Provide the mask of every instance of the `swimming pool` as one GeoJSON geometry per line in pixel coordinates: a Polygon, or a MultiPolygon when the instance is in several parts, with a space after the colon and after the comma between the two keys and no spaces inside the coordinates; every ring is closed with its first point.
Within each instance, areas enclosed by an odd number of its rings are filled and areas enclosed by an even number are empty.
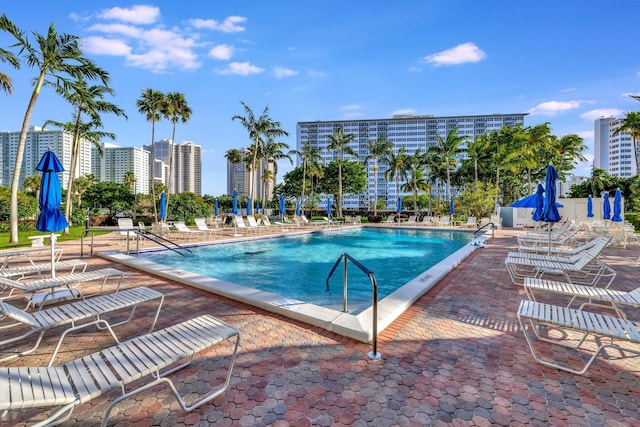
{"type": "MultiPolygon", "coordinates": [[[[334,309],[292,298],[287,294],[264,291],[239,285],[237,281],[231,281],[214,278],[156,262],[141,256],[133,256],[117,251],[98,253],[100,257],[170,280],[238,301],[352,338],[364,342],[370,342],[373,337],[373,310],[370,306],[357,314],[347,313],[334,309]]],[[[418,275],[385,297],[379,299],[377,310],[377,332],[381,332],[442,278],[474,251],[481,247],[470,242],[431,267],[424,265],[418,275]]],[[[328,239],[334,239],[336,234],[347,233],[349,229],[360,229],[360,226],[344,226],[342,231],[335,231],[304,229],[297,231],[283,232],[275,238],[258,236],[254,237],[230,238],[215,242],[222,248],[227,249],[227,258],[233,243],[240,242],[240,246],[245,248],[254,243],[259,243],[261,247],[267,240],[274,240],[280,243],[290,241],[295,236],[318,234],[328,239]]],[[[331,285],[334,294],[342,293],[341,271],[337,271],[331,285]]],[[[375,257],[390,256],[395,265],[404,265],[403,261],[393,256],[395,251],[385,247],[379,256],[372,252],[375,257]]],[[[323,272],[314,286],[324,293],[327,272],[323,272]]],[[[349,270],[349,288],[360,273],[350,265],[349,270]]],[[[331,267],[339,255],[332,254],[328,262],[331,267]]],[[[377,228],[387,230],[400,228],[368,226],[363,229],[377,228]]],[[[371,285],[367,280],[368,298],[371,298],[371,285]]],[[[491,233],[486,233],[481,239],[485,240],[491,237],[491,233]]],[[[404,232],[413,233],[412,229],[403,227],[404,232]]],[[[436,230],[446,236],[450,231],[436,230]]],[[[367,260],[360,260],[368,269],[367,260]]],[[[472,235],[468,233],[470,240],[472,235]]]]}
{"type": "MultiPolygon", "coordinates": [[[[474,239],[469,232],[424,230],[403,228],[377,228],[369,227],[328,233],[316,233],[220,245],[211,245],[192,249],[193,255],[185,257],[171,251],[141,254],[141,258],[178,269],[276,294],[340,311],[343,306],[343,282],[342,267],[333,275],[327,291],[326,279],[334,264],[344,251],[375,274],[378,285],[378,297],[382,299],[465,245],[474,239]]],[[[348,313],[357,314],[372,304],[372,290],[369,278],[352,264],[348,264],[348,313]]]]}

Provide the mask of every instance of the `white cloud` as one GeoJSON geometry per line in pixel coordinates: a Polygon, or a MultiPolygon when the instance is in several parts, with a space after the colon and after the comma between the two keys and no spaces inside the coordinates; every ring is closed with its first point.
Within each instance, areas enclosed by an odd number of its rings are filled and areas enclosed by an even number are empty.
{"type": "Polygon", "coordinates": [[[136,38],[142,37],[145,31],[135,26],[123,24],[96,24],[89,27],[88,30],[91,31],[109,34],[112,35],[119,35],[127,37],[136,38]]]}
{"type": "Polygon", "coordinates": [[[87,37],[83,39],[83,48],[87,53],[108,55],[115,56],[128,56],[132,50],[123,40],[100,37],[91,36],[93,37],[87,37]]]}
{"type": "Polygon", "coordinates": [[[411,73],[417,73],[422,71],[422,68],[414,66],[413,66],[408,69],[408,71],[411,73]]]}
{"type": "Polygon", "coordinates": [[[446,65],[456,65],[470,62],[474,63],[480,61],[486,57],[486,53],[473,43],[470,42],[461,44],[450,49],[424,57],[424,60],[437,66],[446,65]]]}
{"type": "Polygon", "coordinates": [[[339,109],[342,111],[349,111],[358,110],[364,108],[360,105],[358,104],[351,104],[349,105],[341,106],[339,109]]]}
{"type": "Polygon", "coordinates": [[[99,18],[110,20],[116,20],[124,22],[129,22],[135,24],[151,24],[155,22],[160,15],[160,9],[156,7],[144,5],[135,5],[129,8],[124,8],[116,7],[109,9],[105,9],[98,14],[99,18]]]}
{"type": "Polygon", "coordinates": [[[209,51],[208,56],[215,59],[224,60],[228,60],[232,57],[233,53],[233,47],[223,44],[214,47],[209,51]]]}
{"type": "Polygon", "coordinates": [[[282,78],[291,77],[296,75],[300,72],[284,67],[280,66],[276,66],[275,68],[274,66],[274,73],[275,77],[279,79],[282,78]]]}
{"type": "Polygon", "coordinates": [[[532,115],[543,115],[554,116],[560,112],[563,112],[577,108],[578,108],[585,102],[581,101],[574,101],[549,101],[541,103],[529,110],[528,109],[528,113],[532,115]]]}
{"type": "Polygon", "coordinates": [[[245,30],[245,27],[236,24],[245,22],[247,19],[246,17],[236,16],[229,16],[221,23],[215,20],[211,19],[193,19],[188,22],[195,28],[200,29],[205,29],[216,30],[229,33],[234,32],[241,32],[245,30]]]}
{"type": "Polygon", "coordinates": [[[227,68],[220,70],[216,70],[216,73],[223,75],[240,75],[244,76],[261,73],[265,71],[265,69],[251,64],[248,62],[231,62],[227,68]]]}
{"type": "Polygon", "coordinates": [[[576,133],[578,136],[584,139],[594,139],[594,131],[582,131],[576,133]]]}
{"type": "Polygon", "coordinates": [[[406,109],[402,109],[396,110],[392,112],[392,116],[398,116],[409,115],[413,115],[415,112],[415,110],[408,108],[404,108],[406,109]]]}
{"type": "Polygon", "coordinates": [[[567,89],[563,89],[559,92],[565,93],[572,92],[576,90],[576,88],[565,88],[567,89]]]}
{"type": "Polygon", "coordinates": [[[602,117],[615,117],[623,114],[623,110],[612,108],[614,109],[596,109],[588,111],[580,115],[580,117],[586,120],[594,121],[595,120],[602,117]]]}

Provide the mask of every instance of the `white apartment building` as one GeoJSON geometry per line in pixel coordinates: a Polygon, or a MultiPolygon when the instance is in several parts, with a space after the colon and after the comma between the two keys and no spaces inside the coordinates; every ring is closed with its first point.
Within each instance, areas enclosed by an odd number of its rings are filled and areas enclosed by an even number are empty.
{"type": "MultiPolygon", "coordinates": [[[[457,128],[459,136],[468,136],[471,140],[477,135],[499,129],[503,126],[512,127],[524,124],[525,112],[515,114],[503,114],[460,116],[416,116],[406,115],[383,119],[323,121],[301,122],[297,123],[296,148],[301,151],[306,142],[319,149],[325,163],[335,160],[337,153],[326,149],[329,144],[327,137],[333,134],[337,128],[343,128],[343,133],[357,135],[351,146],[359,155],[359,159],[362,163],[367,156],[369,142],[384,134],[394,145],[394,153],[404,147],[409,156],[419,149],[425,152],[427,148],[437,144],[437,134],[444,138],[452,129],[457,128]]],[[[378,164],[378,172],[374,175],[373,166],[368,164],[367,189],[363,194],[344,196],[343,208],[352,209],[368,209],[374,202],[374,188],[377,181],[377,196],[385,201],[387,209],[394,209],[398,196],[403,196],[407,193],[396,194],[395,184],[385,179],[386,166],[378,164]]],[[[345,159],[354,160],[348,155],[344,155],[345,159]]],[[[302,161],[298,156],[298,167],[302,161]]]]}
{"type": "MultiPolygon", "coordinates": [[[[250,173],[247,169],[246,162],[234,163],[227,161],[227,194],[231,195],[234,189],[237,190],[239,196],[249,197],[250,173]]],[[[272,198],[275,184],[272,180],[264,182],[261,178],[269,167],[268,163],[263,160],[259,160],[257,167],[257,172],[254,176],[254,189],[253,194],[259,199],[265,199],[269,200],[272,198]]],[[[250,152],[245,146],[239,149],[241,155],[245,156],[250,152]]]]}
{"type": "MultiPolygon", "coordinates": [[[[23,189],[24,179],[28,176],[40,174],[36,167],[45,152],[50,149],[54,151],[65,169],[59,176],[63,189],[66,189],[70,175],[72,145],[73,133],[62,130],[51,130],[31,125],[27,134],[23,160],[20,173],[19,188],[23,189]]],[[[0,158],[1,162],[0,171],[0,186],[10,186],[15,168],[15,162],[20,135],[20,131],[6,131],[0,133],[0,158]]],[[[74,178],[91,173],[91,142],[81,138],[80,154],[74,178]]]]}
{"type": "Polygon", "coordinates": [[[628,178],[637,174],[638,168],[637,159],[640,157],[638,152],[634,157],[633,148],[633,142],[630,133],[626,132],[615,133],[620,126],[623,120],[612,117],[602,117],[594,121],[594,167],[605,170],[612,176],[624,178],[628,178]]]}
{"type": "MultiPolygon", "coordinates": [[[[165,139],[154,142],[154,147],[156,163],[154,170],[157,180],[168,186],[169,175],[168,170],[170,163],[172,168],[171,179],[171,194],[178,194],[184,192],[190,192],[201,195],[202,191],[202,171],[201,146],[189,141],[185,141],[179,144],[173,144],[172,139],[165,139]],[[170,162],[170,150],[173,149],[173,163],[170,162]]],[[[144,149],[151,152],[151,145],[145,145],[144,149]]]]}
{"type": "Polygon", "coordinates": [[[137,194],[150,194],[150,171],[149,167],[150,163],[150,153],[142,148],[136,147],[121,147],[115,144],[107,143],[102,143],[103,155],[100,159],[97,149],[93,149],[93,173],[99,181],[104,182],[109,181],[124,184],[125,180],[125,174],[130,171],[135,175],[136,181],[134,191],[137,194]]]}

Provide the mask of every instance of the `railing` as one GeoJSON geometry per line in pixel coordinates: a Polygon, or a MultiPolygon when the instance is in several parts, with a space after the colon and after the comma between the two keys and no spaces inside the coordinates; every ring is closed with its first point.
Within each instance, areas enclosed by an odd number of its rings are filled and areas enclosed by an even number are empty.
{"type": "Polygon", "coordinates": [[[348,271],[347,264],[349,260],[368,276],[371,282],[373,291],[372,302],[372,351],[368,353],[368,357],[373,360],[377,360],[381,359],[381,355],[377,350],[377,314],[378,292],[377,282],[374,273],[369,270],[355,259],[346,253],[342,253],[335,263],[326,280],[326,292],[330,290],[329,285],[329,281],[341,261],[343,261],[343,311],[347,312],[347,293],[348,288],[347,271],[348,271]]]}
{"type": "Polygon", "coordinates": [[[495,224],[492,222],[490,222],[480,227],[476,230],[475,229],[474,234],[478,233],[480,231],[489,226],[491,226],[492,232],[492,237],[495,237],[495,224]]]}
{"type": "MultiPolygon", "coordinates": [[[[184,256],[187,255],[180,251],[185,251],[191,254],[191,250],[148,230],[109,228],[99,227],[101,228],[86,228],[81,235],[81,257],[84,256],[84,242],[85,236],[91,236],[90,247],[90,255],[93,254],[93,250],[94,236],[96,232],[126,232],[126,254],[130,254],[130,233],[146,239],[184,256]]],[[[139,254],[139,239],[136,239],[136,254],[139,254]]]]}

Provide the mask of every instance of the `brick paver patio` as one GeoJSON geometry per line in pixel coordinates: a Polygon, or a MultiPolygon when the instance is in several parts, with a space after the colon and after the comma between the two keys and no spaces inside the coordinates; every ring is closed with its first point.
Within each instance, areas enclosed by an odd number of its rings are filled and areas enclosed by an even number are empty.
{"type": "MultiPolygon", "coordinates": [[[[240,348],[229,391],[192,413],[182,411],[166,387],[160,386],[122,402],[113,413],[109,425],[294,426],[376,426],[469,425],[640,426],[640,357],[613,351],[605,352],[584,377],[541,366],[532,359],[515,314],[519,300],[525,297],[522,288],[512,285],[504,265],[505,252],[516,249],[516,230],[500,230],[485,248],[478,249],[380,335],[378,349],[383,354],[380,361],[370,361],[367,356],[371,346],[252,307],[116,265],[126,272],[124,287],[146,285],[166,294],[158,329],[201,314],[210,313],[241,330],[240,348]]],[[[224,373],[224,362],[217,352],[228,353],[228,346],[220,346],[205,355],[192,366],[174,374],[182,394],[198,393],[220,383],[224,373]]],[[[637,247],[605,249],[605,260],[619,272],[612,289],[631,290],[638,285],[637,247]]],[[[69,339],[58,356],[57,365],[113,344],[108,335],[90,329],[69,339]]],[[[77,408],[66,425],[98,425],[109,400],[118,394],[112,393],[77,408]]],[[[45,366],[56,340],[56,333],[49,334],[36,353],[1,364],[1,366],[45,366]]],[[[147,330],[154,306],[142,306],[134,321],[115,330],[123,340],[147,330]]],[[[0,419],[0,424],[11,425],[40,420],[39,411],[11,412],[0,419]]],[[[542,347],[546,356],[570,362],[577,356],[570,349],[542,347]]],[[[75,243],[64,243],[64,259],[80,255],[80,247],[75,243]]],[[[92,269],[109,263],[93,255],[89,260],[92,269]]],[[[638,310],[628,310],[630,319],[638,316],[638,310]]],[[[105,241],[98,251],[116,244],[105,241]]]]}

